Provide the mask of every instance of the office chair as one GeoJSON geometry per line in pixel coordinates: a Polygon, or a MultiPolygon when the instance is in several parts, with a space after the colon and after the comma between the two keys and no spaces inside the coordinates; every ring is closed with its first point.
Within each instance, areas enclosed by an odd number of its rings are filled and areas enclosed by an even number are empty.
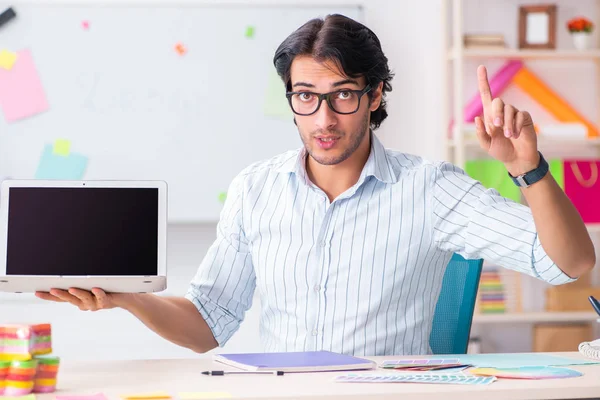
{"type": "Polygon", "coordinates": [[[466,354],[468,345],[477,292],[483,263],[483,259],[467,260],[458,254],[454,254],[448,264],[443,278],[441,291],[436,305],[430,337],[430,346],[433,354],[466,354]]]}

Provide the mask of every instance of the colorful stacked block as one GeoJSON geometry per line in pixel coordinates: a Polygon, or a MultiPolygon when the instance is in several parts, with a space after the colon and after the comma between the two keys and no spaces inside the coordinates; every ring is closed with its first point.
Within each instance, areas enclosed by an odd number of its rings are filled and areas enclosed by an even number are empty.
{"type": "Polygon", "coordinates": [[[20,360],[24,361],[31,360],[34,356],[39,355],[48,354],[52,352],[51,330],[51,324],[39,324],[37,325],[0,325],[0,361],[9,361],[20,360]]]}
{"type": "Polygon", "coordinates": [[[0,361],[0,396],[4,394],[5,389],[6,385],[6,378],[8,375],[11,362],[7,361],[0,361]]]}
{"type": "Polygon", "coordinates": [[[54,392],[56,388],[57,376],[59,365],[59,357],[42,357],[41,355],[52,353],[51,324],[40,324],[38,325],[0,325],[0,396],[24,396],[33,392],[40,393],[54,392]]]}
{"type": "Polygon", "coordinates": [[[34,389],[34,393],[47,393],[54,392],[56,388],[57,376],[60,361],[58,357],[36,357],[37,365],[37,371],[35,376],[34,389]]]}
{"type": "Polygon", "coordinates": [[[33,391],[36,372],[37,362],[36,360],[29,360],[27,361],[15,361],[11,362],[5,381],[5,386],[3,395],[10,396],[21,396],[29,394],[33,391]]]}

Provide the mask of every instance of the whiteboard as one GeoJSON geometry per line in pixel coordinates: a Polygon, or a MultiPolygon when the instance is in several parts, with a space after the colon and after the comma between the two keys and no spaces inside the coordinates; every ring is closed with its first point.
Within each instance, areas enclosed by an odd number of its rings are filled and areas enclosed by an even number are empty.
{"type": "MultiPolygon", "coordinates": [[[[272,62],[275,49],[290,33],[311,18],[337,13],[362,21],[361,6],[292,6],[131,4],[73,3],[48,4],[23,2],[12,6],[19,16],[0,30],[0,49],[30,51],[49,104],[47,111],[13,122],[7,122],[0,112],[0,175],[33,180],[45,148],[61,139],[69,140],[71,153],[88,157],[83,179],[165,180],[169,190],[169,222],[210,222],[218,220],[222,205],[218,198],[227,188],[233,177],[248,165],[302,145],[284,96],[284,87],[276,76],[272,62]],[[181,56],[174,48],[180,42],[187,51],[181,56]],[[254,27],[254,35],[247,36],[248,27],[254,27]]],[[[0,2],[3,9],[11,5],[0,2]]]]}

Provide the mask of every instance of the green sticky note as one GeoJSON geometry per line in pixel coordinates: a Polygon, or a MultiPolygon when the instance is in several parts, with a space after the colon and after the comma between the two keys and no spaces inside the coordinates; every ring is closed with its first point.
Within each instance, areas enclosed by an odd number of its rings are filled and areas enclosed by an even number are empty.
{"type": "Polygon", "coordinates": [[[219,202],[224,203],[226,199],[227,195],[227,193],[225,192],[221,192],[218,197],[219,202]]]}
{"type": "Polygon", "coordinates": [[[549,169],[551,174],[556,181],[559,186],[564,190],[564,172],[563,161],[559,159],[548,160],[549,165],[549,169]]]}
{"type": "Polygon", "coordinates": [[[248,26],[246,27],[245,36],[247,38],[253,38],[255,33],[255,27],[253,26],[248,26]]]}
{"type": "Polygon", "coordinates": [[[289,105],[286,95],[285,85],[274,69],[272,69],[268,76],[267,89],[266,87],[264,102],[264,115],[270,117],[287,120],[292,120],[293,114],[289,105]]]}
{"type": "Polygon", "coordinates": [[[53,154],[68,157],[70,153],[71,142],[69,140],[63,139],[58,139],[54,142],[53,153],[53,154]]]}

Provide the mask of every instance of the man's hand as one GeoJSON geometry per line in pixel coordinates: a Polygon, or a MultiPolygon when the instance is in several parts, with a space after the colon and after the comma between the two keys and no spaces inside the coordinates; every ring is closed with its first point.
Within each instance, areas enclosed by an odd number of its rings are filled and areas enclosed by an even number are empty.
{"type": "Polygon", "coordinates": [[[56,289],[51,289],[50,292],[36,292],[36,297],[45,300],[57,302],[66,302],[74,305],[83,311],[97,311],[103,309],[109,309],[118,307],[117,302],[119,294],[106,293],[102,289],[94,288],[90,291],[83,290],[75,288],[71,288],[67,291],[56,289]]]}
{"type": "Polygon", "coordinates": [[[506,104],[499,98],[493,99],[487,76],[487,69],[483,66],[479,66],[477,70],[478,80],[478,85],[484,111],[483,120],[480,116],[475,118],[476,131],[480,145],[491,156],[504,164],[510,174],[515,177],[537,168],[539,164],[539,157],[537,145],[537,137],[531,115],[526,111],[520,111],[510,104],[506,104]]]}

